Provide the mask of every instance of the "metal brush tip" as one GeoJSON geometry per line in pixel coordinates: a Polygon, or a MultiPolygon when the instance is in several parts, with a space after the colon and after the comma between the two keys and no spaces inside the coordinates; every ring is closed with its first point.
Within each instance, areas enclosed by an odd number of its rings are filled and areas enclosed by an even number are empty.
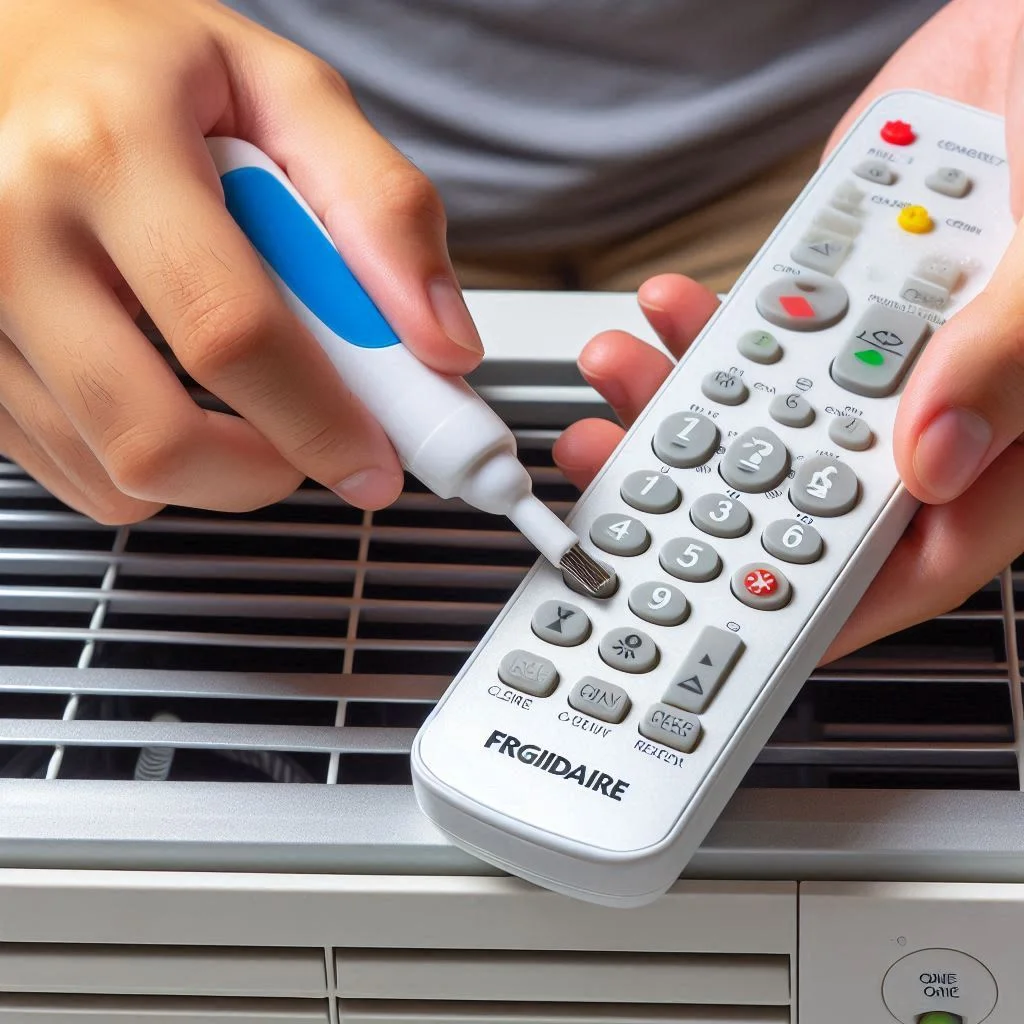
{"type": "Polygon", "coordinates": [[[560,565],[566,584],[575,591],[595,598],[608,598],[614,594],[618,586],[618,579],[614,572],[591,557],[577,543],[561,558],[560,565]]]}

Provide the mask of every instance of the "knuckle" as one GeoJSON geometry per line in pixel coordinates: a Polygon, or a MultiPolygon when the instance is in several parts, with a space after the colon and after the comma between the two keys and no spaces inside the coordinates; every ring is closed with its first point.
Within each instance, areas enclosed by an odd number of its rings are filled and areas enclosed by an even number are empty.
{"type": "Polygon", "coordinates": [[[117,490],[127,497],[159,502],[168,500],[174,489],[174,483],[187,463],[187,442],[182,432],[153,425],[145,427],[133,425],[113,436],[104,449],[102,459],[104,467],[117,490]]]}
{"type": "Polygon", "coordinates": [[[331,93],[350,102],[354,102],[354,98],[346,81],[340,73],[328,63],[313,55],[303,51],[290,51],[285,59],[283,73],[281,79],[292,93],[304,99],[322,92],[331,93]]]}
{"type": "Polygon", "coordinates": [[[380,205],[396,218],[434,226],[444,226],[446,217],[440,195],[425,175],[410,164],[400,163],[383,172],[377,179],[377,185],[380,205]]]}
{"type": "Polygon", "coordinates": [[[93,496],[89,508],[83,510],[95,521],[106,526],[122,526],[136,524],[152,517],[163,507],[161,504],[132,498],[122,493],[111,484],[103,493],[93,496]]]}

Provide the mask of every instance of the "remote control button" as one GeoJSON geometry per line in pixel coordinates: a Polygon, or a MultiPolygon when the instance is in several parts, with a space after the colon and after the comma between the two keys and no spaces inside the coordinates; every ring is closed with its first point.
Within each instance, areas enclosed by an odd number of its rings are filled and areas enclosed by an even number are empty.
{"type": "Polygon", "coordinates": [[[956,260],[951,257],[938,254],[934,254],[924,258],[914,269],[914,275],[951,291],[955,288],[960,276],[961,270],[956,260]]]}
{"type": "Polygon", "coordinates": [[[498,671],[499,680],[508,686],[537,697],[548,697],[555,689],[560,678],[553,662],[524,650],[512,650],[502,659],[498,671]]]}
{"type": "Polygon", "coordinates": [[[707,417],[697,413],[680,412],[670,415],[658,426],[652,445],[654,452],[664,463],[677,468],[691,468],[708,461],[718,448],[720,436],[717,426],[707,417]]]}
{"type": "Polygon", "coordinates": [[[830,200],[830,205],[850,213],[856,212],[860,207],[865,196],[865,192],[852,181],[847,180],[837,186],[830,200]]]}
{"type": "Polygon", "coordinates": [[[713,536],[725,538],[734,538],[742,536],[750,530],[751,516],[746,507],[739,502],[724,495],[711,493],[703,495],[695,501],[690,511],[690,519],[697,528],[713,536]]]}
{"type": "Polygon", "coordinates": [[[918,205],[911,205],[901,209],[897,217],[897,223],[905,231],[915,234],[929,233],[934,225],[930,215],[925,207],[918,205]]]}
{"type": "Polygon", "coordinates": [[[675,626],[685,621],[689,614],[689,603],[681,591],[671,585],[655,581],[638,584],[631,592],[628,599],[628,607],[636,615],[642,619],[653,624],[668,626],[675,626]]]}
{"type": "Polygon", "coordinates": [[[783,353],[782,347],[774,336],[766,331],[752,330],[743,334],[737,342],[737,349],[742,356],[760,364],[773,364],[781,358],[783,353]]]}
{"type": "Polygon", "coordinates": [[[843,263],[851,248],[850,243],[836,239],[822,239],[818,240],[805,240],[797,243],[789,255],[792,261],[807,268],[826,274],[834,274],[843,263]]]}
{"type": "Polygon", "coordinates": [[[971,185],[971,180],[964,171],[956,168],[942,167],[931,173],[925,180],[925,186],[934,191],[953,198],[961,198],[967,194],[971,185]]]}
{"type": "Polygon", "coordinates": [[[599,643],[599,655],[606,664],[613,668],[633,674],[647,672],[654,668],[659,660],[659,651],[656,644],[650,637],[643,633],[628,627],[618,627],[606,634],[599,643]]]}
{"type": "Polygon", "coordinates": [[[912,144],[917,138],[910,124],[901,120],[892,120],[885,123],[880,131],[880,135],[883,140],[891,145],[904,146],[912,144]]]}
{"type": "Polygon", "coordinates": [[[646,738],[685,753],[691,752],[696,746],[701,736],[702,728],[698,718],[685,712],[678,711],[665,704],[658,703],[651,706],[638,726],[640,734],[646,738]]]}
{"type": "Polygon", "coordinates": [[[815,411],[808,401],[802,396],[796,393],[777,395],[769,405],[769,415],[776,421],[784,425],[796,428],[803,428],[809,426],[815,419],[815,411]]]}
{"type": "Polygon", "coordinates": [[[859,498],[859,482],[853,471],[845,464],[824,456],[814,456],[803,461],[799,467],[790,488],[789,497],[795,507],[809,515],[833,517],[845,514],[855,506],[859,498]]]}
{"type": "Polygon", "coordinates": [[[581,645],[589,636],[591,629],[590,620],[582,609],[568,602],[553,600],[549,600],[542,603],[534,613],[532,621],[532,631],[541,639],[558,646],[568,647],[581,645]]]}
{"type": "Polygon", "coordinates": [[[789,452],[781,440],[771,431],[761,426],[742,433],[732,441],[721,463],[720,470],[722,476],[729,485],[737,490],[749,493],[764,492],[776,487],[785,477],[789,469],[789,452]]]}
{"type": "Polygon", "coordinates": [[[654,470],[639,470],[628,475],[623,482],[620,491],[621,497],[631,506],[641,511],[659,514],[670,512],[679,506],[681,499],[680,489],[667,475],[654,470]]]}
{"type": "Polygon", "coordinates": [[[659,562],[664,570],[679,579],[689,582],[706,582],[715,578],[721,573],[722,565],[719,555],[708,543],[689,537],[670,539],[663,547],[659,556],[659,562]]]}
{"type": "Polygon", "coordinates": [[[762,544],[768,553],[785,561],[798,564],[809,564],[819,559],[823,550],[823,543],[820,534],[811,526],[794,519],[782,519],[773,522],[766,527],[762,535],[762,544]]]}
{"type": "Polygon", "coordinates": [[[765,563],[750,563],[737,570],[733,575],[731,582],[732,592],[741,602],[750,607],[761,610],[777,610],[787,605],[792,598],[792,590],[789,582],[779,569],[765,563]]]}
{"type": "Polygon", "coordinates": [[[626,691],[615,685],[587,675],[573,687],[568,697],[568,704],[578,711],[605,722],[613,724],[621,723],[631,707],[631,701],[626,691]]]}
{"type": "Polygon", "coordinates": [[[861,451],[868,449],[873,443],[874,435],[870,428],[862,419],[856,416],[849,415],[834,418],[829,425],[829,436],[833,443],[850,450],[861,451]]]}
{"type": "Polygon", "coordinates": [[[612,566],[605,562],[594,559],[609,575],[609,579],[601,588],[599,593],[585,586],[570,572],[563,568],[561,572],[563,582],[568,589],[581,596],[591,599],[605,600],[612,597],[618,590],[619,578],[612,566]]]}
{"type": "Polygon", "coordinates": [[[818,211],[812,219],[812,230],[821,229],[832,234],[848,239],[853,239],[860,233],[861,224],[857,217],[831,206],[827,206],[818,211]]]}
{"type": "Polygon", "coordinates": [[[671,682],[662,698],[665,703],[684,710],[696,713],[703,711],[732,670],[745,647],[744,643],[733,633],[713,627],[704,627],[679,669],[674,674],[671,682]]]}
{"type": "Polygon", "coordinates": [[[863,161],[853,168],[853,173],[858,176],[875,184],[886,186],[892,185],[896,180],[896,176],[887,162],[883,160],[870,159],[863,161]]]}
{"type": "Polygon", "coordinates": [[[796,331],[814,331],[826,329],[839,322],[845,315],[848,309],[848,295],[845,288],[837,281],[823,275],[807,276],[798,278],[784,277],[768,283],[759,293],[756,300],[756,308],[765,319],[777,326],[796,331]]]}
{"type": "Polygon", "coordinates": [[[950,296],[948,290],[940,285],[911,275],[906,278],[901,288],[900,297],[907,301],[930,309],[943,310],[948,304],[950,296]]]}
{"type": "Polygon", "coordinates": [[[650,535],[645,526],[637,519],[618,513],[606,513],[597,517],[593,523],[590,532],[590,537],[593,543],[602,550],[610,554],[626,556],[634,556],[646,551],[650,544],[650,535]]]}
{"type": "Polygon", "coordinates": [[[736,406],[746,401],[749,395],[748,389],[740,376],[724,371],[713,371],[705,376],[701,383],[701,391],[708,399],[725,405],[736,406]]]}
{"type": "Polygon", "coordinates": [[[854,328],[852,336],[845,344],[832,364],[831,373],[833,380],[843,388],[866,397],[883,397],[894,392],[902,381],[912,361],[928,336],[929,326],[927,321],[913,313],[888,309],[876,303],[869,306],[854,328]]]}

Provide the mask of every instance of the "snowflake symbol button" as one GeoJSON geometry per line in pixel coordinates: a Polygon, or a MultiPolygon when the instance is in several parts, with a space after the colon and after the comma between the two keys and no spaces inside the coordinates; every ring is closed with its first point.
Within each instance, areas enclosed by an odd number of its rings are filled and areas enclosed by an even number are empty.
{"type": "Polygon", "coordinates": [[[778,590],[778,582],[774,574],[767,570],[761,569],[754,569],[744,577],[744,586],[750,594],[760,597],[770,596],[778,590]]]}

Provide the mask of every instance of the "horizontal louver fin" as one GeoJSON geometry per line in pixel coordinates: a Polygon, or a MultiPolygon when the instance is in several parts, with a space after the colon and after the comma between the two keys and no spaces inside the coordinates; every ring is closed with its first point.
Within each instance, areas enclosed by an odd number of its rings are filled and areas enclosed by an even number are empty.
{"type": "Polygon", "coordinates": [[[52,996],[0,996],[0,1024],[329,1024],[330,1018],[326,1000],[159,998],[52,996]]]}

